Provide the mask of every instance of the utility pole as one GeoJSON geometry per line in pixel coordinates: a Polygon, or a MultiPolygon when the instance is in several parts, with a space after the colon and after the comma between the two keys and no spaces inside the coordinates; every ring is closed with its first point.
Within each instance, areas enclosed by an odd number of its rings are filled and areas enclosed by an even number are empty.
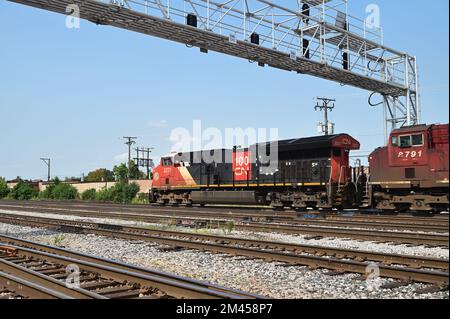
{"type": "Polygon", "coordinates": [[[50,182],[51,176],[51,159],[49,158],[40,158],[40,160],[42,160],[47,166],[48,170],[48,174],[47,181],[50,182]]]}
{"type": "Polygon", "coordinates": [[[131,146],[137,142],[135,141],[137,138],[138,137],[133,137],[127,136],[122,138],[126,140],[125,143],[127,146],[128,144],[128,161],[127,165],[128,169],[128,177],[130,177],[130,171],[131,153],[131,146]]]}
{"type": "Polygon", "coordinates": [[[147,154],[146,161],[147,175],[146,175],[148,179],[150,175],[150,156],[151,150],[155,149],[152,146],[151,148],[147,148],[146,151],[146,156],[147,154]]]}
{"type": "Polygon", "coordinates": [[[324,118],[325,122],[324,124],[320,123],[319,124],[322,128],[322,132],[326,134],[324,135],[329,135],[330,131],[330,128],[332,131],[332,125],[334,125],[333,123],[329,122],[328,117],[328,111],[332,112],[331,111],[335,108],[335,105],[336,99],[322,98],[317,97],[317,103],[315,107],[316,112],[317,110],[324,111],[324,118]],[[321,105],[319,104],[321,101],[321,105]]]}

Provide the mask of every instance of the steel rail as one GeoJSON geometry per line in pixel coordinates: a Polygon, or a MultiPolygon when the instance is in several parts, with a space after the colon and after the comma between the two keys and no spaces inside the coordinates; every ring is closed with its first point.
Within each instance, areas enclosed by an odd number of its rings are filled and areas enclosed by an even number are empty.
{"type": "MultiPolygon", "coordinates": [[[[313,268],[322,268],[331,269],[341,272],[352,272],[365,274],[370,263],[359,261],[368,259],[370,253],[373,259],[376,254],[367,252],[345,251],[343,255],[334,254],[344,259],[359,254],[361,260],[350,260],[312,255],[299,254],[290,252],[270,249],[272,244],[277,248],[298,247],[292,251],[301,251],[300,247],[306,248],[306,246],[258,241],[215,236],[183,233],[177,233],[182,239],[174,237],[163,237],[143,233],[151,230],[141,229],[142,233],[123,231],[130,228],[117,225],[92,224],[90,228],[84,223],[75,222],[66,224],[57,222],[28,219],[12,218],[11,222],[36,226],[59,227],[66,225],[62,230],[66,231],[70,230],[82,233],[91,233],[103,236],[132,240],[148,241],[159,244],[203,251],[211,251],[217,253],[221,253],[286,263],[290,265],[301,265],[313,268]],[[214,238],[215,242],[200,241],[198,237],[209,237],[214,238]],[[246,247],[237,245],[237,243],[245,243],[246,247]],[[91,228],[95,225],[99,228],[91,228]],[[115,229],[105,229],[110,227],[115,229]]],[[[426,258],[410,257],[415,259],[415,268],[379,264],[380,276],[398,279],[406,281],[416,281],[448,286],[448,260],[443,262],[441,267],[446,267],[447,271],[435,271],[418,269],[421,265],[417,262],[426,258]]],[[[389,257],[378,256],[389,261],[389,257]]],[[[326,248],[318,247],[319,251],[326,248]]],[[[438,260],[432,261],[440,264],[438,260]]],[[[402,263],[407,263],[405,258],[402,263]]],[[[410,264],[414,263],[409,259],[410,264]]]]}
{"type": "Polygon", "coordinates": [[[0,298],[17,299],[74,299],[71,297],[45,287],[13,275],[0,271],[0,293],[4,293],[5,295],[0,297],[0,298]]]}
{"type": "Polygon", "coordinates": [[[344,215],[330,215],[326,216],[326,220],[340,220],[361,221],[372,222],[391,223],[393,222],[398,223],[402,223],[410,225],[444,226],[449,226],[449,218],[444,216],[425,217],[405,216],[380,215],[358,214],[348,216],[344,215]]]}
{"type": "MultiPolygon", "coordinates": [[[[285,231],[291,231],[292,234],[304,234],[314,236],[340,238],[349,238],[363,240],[383,242],[390,242],[406,244],[449,247],[449,235],[428,234],[420,233],[386,232],[377,230],[346,229],[304,226],[295,226],[294,229],[285,228],[285,231]]],[[[46,221],[56,223],[70,225],[97,225],[98,223],[64,220],[59,219],[34,216],[21,216],[14,214],[0,213],[0,221],[17,220],[26,218],[29,221],[46,221]]],[[[158,235],[177,236],[181,234],[180,232],[164,230],[160,230],[120,225],[122,226],[110,226],[113,227],[120,227],[120,229],[132,232],[144,232],[158,235]]],[[[274,232],[284,227],[272,224],[266,225],[261,225],[256,228],[254,227],[242,224],[243,225],[236,225],[236,229],[241,230],[248,230],[252,231],[259,230],[274,232]]],[[[209,236],[196,234],[195,236],[209,236]]]]}
{"type": "MultiPolygon", "coordinates": [[[[213,206],[199,207],[146,205],[123,204],[85,201],[76,200],[66,201],[54,201],[42,200],[29,202],[25,201],[1,200],[0,205],[19,207],[29,206],[60,207],[64,208],[71,207],[94,209],[108,211],[115,209],[130,211],[136,213],[145,214],[149,212],[160,211],[170,213],[183,213],[201,216],[205,215],[220,216],[253,217],[264,217],[277,218],[281,220],[292,220],[300,218],[297,211],[289,210],[279,211],[263,208],[224,206],[213,206]]],[[[319,216],[324,219],[343,219],[347,220],[368,219],[375,221],[402,222],[407,221],[413,223],[427,224],[431,225],[443,222],[449,223],[449,215],[431,215],[426,217],[422,217],[407,215],[387,215],[371,214],[360,211],[349,211],[348,215],[334,212],[326,214],[325,212],[315,211],[306,211],[305,214],[314,214],[319,213],[319,216]]]]}
{"type": "MultiPolygon", "coordinates": [[[[111,209],[117,209],[129,211],[138,214],[146,214],[149,212],[160,211],[173,214],[178,213],[184,213],[188,215],[215,217],[237,217],[242,218],[249,217],[262,218],[266,217],[282,221],[294,221],[297,219],[301,220],[295,211],[275,211],[268,209],[258,209],[252,208],[215,206],[199,207],[179,207],[175,206],[171,207],[150,205],[137,205],[110,203],[78,201],[33,201],[31,202],[21,201],[1,200],[0,206],[17,207],[31,206],[34,207],[42,206],[49,207],[60,207],[67,209],[68,206],[80,208],[96,209],[110,212],[111,209]]],[[[399,215],[371,215],[364,213],[353,214],[352,216],[339,215],[334,213],[320,216],[325,219],[343,219],[350,221],[364,219],[362,220],[393,222],[407,222],[412,224],[429,225],[441,225],[445,222],[448,226],[449,220],[448,215],[422,217],[399,215]]]]}
{"type": "MultiPolygon", "coordinates": [[[[363,261],[369,261],[380,262],[386,264],[391,264],[406,265],[412,268],[429,268],[449,270],[449,261],[445,259],[421,257],[422,256],[410,256],[395,254],[389,254],[366,251],[342,249],[338,248],[301,244],[294,244],[256,240],[251,240],[218,236],[210,236],[211,240],[209,242],[247,247],[276,250],[298,254],[303,253],[320,256],[332,256],[340,258],[353,259],[363,261]]],[[[132,268],[134,271],[159,276],[172,278],[173,275],[129,265],[118,262],[92,256],[51,246],[33,242],[0,234],[0,240],[6,243],[40,250],[56,254],[62,254],[74,258],[107,265],[118,268],[128,269],[132,268]]],[[[180,277],[178,278],[184,282],[194,283],[200,285],[205,283],[180,277]]],[[[208,284],[204,287],[223,289],[223,288],[216,286],[208,284]]],[[[189,240],[200,240],[195,238],[189,237],[189,240]]],[[[153,237],[146,236],[147,240],[153,237]]],[[[238,294],[243,292],[236,291],[238,294]]]]}
{"type": "Polygon", "coordinates": [[[0,271],[12,274],[25,280],[34,283],[52,290],[75,299],[103,299],[103,297],[99,295],[83,289],[79,288],[68,288],[65,283],[61,281],[32,270],[4,259],[5,257],[0,254],[0,271]]]}
{"type": "MultiPolygon", "coordinates": [[[[296,233],[296,226],[306,226],[310,225],[315,226],[342,227],[351,228],[389,230],[400,230],[441,233],[448,233],[449,229],[448,225],[441,224],[435,225],[413,224],[390,223],[386,222],[350,221],[338,219],[328,219],[324,220],[320,219],[306,219],[302,220],[294,220],[287,223],[279,224],[245,221],[245,229],[250,227],[266,231],[266,226],[275,225],[274,230],[281,232],[292,233],[296,233]]],[[[205,216],[200,216],[201,219],[174,213],[168,214],[143,214],[129,213],[107,212],[80,210],[75,210],[67,208],[45,208],[17,207],[14,209],[35,212],[72,215],[79,216],[101,218],[121,219],[153,223],[164,222],[172,218],[200,223],[202,222],[210,226],[218,225],[218,226],[226,224],[229,220],[242,221],[233,217],[228,214],[222,214],[212,219],[205,218],[205,216]],[[219,217],[225,219],[218,219],[219,217]]]]}
{"type": "Polygon", "coordinates": [[[152,269],[149,269],[117,261],[99,257],[71,250],[30,241],[6,235],[0,234],[0,242],[6,243],[10,245],[19,246],[58,255],[69,257],[74,259],[125,270],[130,270],[140,274],[154,276],[159,278],[172,280],[185,284],[195,285],[212,291],[225,292],[237,298],[250,298],[252,299],[261,298],[261,296],[233,289],[231,289],[208,283],[193,279],[186,278],[172,274],[152,269]]]}
{"type": "Polygon", "coordinates": [[[187,216],[180,214],[141,214],[129,213],[107,212],[78,210],[59,208],[30,208],[19,208],[17,209],[32,212],[48,213],[88,217],[117,219],[146,222],[151,223],[164,223],[171,219],[176,219],[182,221],[190,221],[194,223],[203,223],[209,226],[220,226],[224,225],[231,220],[238,222],[245,222],[246,228],[251,227],[258,229],[265,230],[265,226],[275,225],[277,231],[291,233],[295,233],[295,227],[303,225],[338,227],[387,230],[400,230],[443,233],[448,233],[449,229],[448,225],[430,225],[387,223],[376,222],[370,223],[360,221],[356,222],[349,221],[312,219],[298,220],[274,224],[273,222],[258,222],[236,219],[225,214],[221,215],[220,218],[209,219],[204,216],[197,217],[187,216]]]}

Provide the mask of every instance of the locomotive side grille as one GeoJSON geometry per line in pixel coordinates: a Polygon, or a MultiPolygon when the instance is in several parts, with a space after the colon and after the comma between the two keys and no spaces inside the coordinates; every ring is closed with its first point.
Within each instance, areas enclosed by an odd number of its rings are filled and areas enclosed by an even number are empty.
{"type": "Polygon", "coordinates": [[[405,178],[408,179],[412,179],[416,177],[415,170],[415,168],[405,168],[405,178]]]}

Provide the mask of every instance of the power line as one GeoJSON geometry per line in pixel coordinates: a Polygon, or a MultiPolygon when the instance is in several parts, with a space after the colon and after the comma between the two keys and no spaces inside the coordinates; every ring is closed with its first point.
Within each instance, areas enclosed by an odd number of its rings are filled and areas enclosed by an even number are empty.
{"type": "Polygon", "coordinates": [[[152,147],[148,147],[146,148],[137,148],[135,149],[137,157],[135,158],[137,167],[145,167],[147,172],[147,178],[149,178],[150,174],[150,166],[151,168],[153,163],[151,157],[150,159],[150,154],[154,148],[152,147]],[[139,157],[140,153],[142,153],[143,157],[139,157]]]}

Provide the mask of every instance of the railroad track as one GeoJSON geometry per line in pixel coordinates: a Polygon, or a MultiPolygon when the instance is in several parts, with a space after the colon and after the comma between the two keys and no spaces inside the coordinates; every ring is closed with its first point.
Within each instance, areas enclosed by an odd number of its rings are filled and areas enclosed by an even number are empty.
{"type": "MultiPolygon", "coordinates": [[[[111,212],[111,210],[116,210],[131,212],[138,214],[150,214],[158,213],[182,215],[196,217],[205,217],[228,218],[232,217],[238,219],[248,218],[272,220],[280,222],[287,221],[303,220],[294,210],[276,211],[268,209],[243,208],[214,206],[200,207],[164,207],[152,205],[136,205],[107,203],[76,201],[66,201],[62,202],[54,201],[34,201],[30,202],[22,201],[11,201],[1,200],[0,207],[9,205],[22,207],[27,206],[38,207],[69,208],[81,210],[90,210],[111,212]]],[[[317,215],[319,219],[325,219],[353,221],[362,221],[396,223],[406,223],[424,225],[449,225],[449,215],[432,215],[428,217],[419,217],[407,215],[377,215],[354,212],[349,212],[345,214],[331,214],[317,215]]]]}
{"type": "Polygon", "coordinates": [[[448,287],[448,260],[378,253],[363,251],[348,250],[317,246],[242,239],[229,237],[157,230],[108,224],[103,224],[43,218],[30,218],[26,216],[5,216],[1,213],[0,221],[16,224],[32,226],[53,228],[62,231],[82,233],[90,233],[102,236],[131,240],[136,240],[149,242],[159,245],[166,245],[182,249],[190,249],[250,258],[281,262],[287,265],[306,266],[316,269],[321,268],[330,269],[339,273],[358,273],[362,275],[366,274],[368,266],[374,262],[378,263],[381,277],[395,278],[407,284],[414,281],[432,284],[441,287],[448,287]]]}
{"type": "Polygon", "coordinates": [[[88,299],[122,299],[126,298],[155,299],[193,298],[198,299],[257,299],[263,297],[252,294],[238,291],[172,275],[125,264],[68,250],[23,240],[0,234],[0,283],[5,291],[10,291],[11,297],[28,298],[65,298],[88,299]],[[11,279],[17,283],[11,290],[6,283],[11,279]],[[30,287],[25,293],[16,288],[21,285],[30,287]]]}
{"type": "MultiPolygon", "coordinates": [[[[332,218],[324,220],[318,219],[293,220],[288,223],[274,223],[270,218],[265,218],[266,222],[259,222],[252,219],[239,218],[236,220],[234,216],[227,214],[219,216],[225,219],[213,218],[206,219],[204,214],[200,218],[189,216],[185,216],[185,214],[176,212],[161,214],[124,213],[87,210],[77,210],[69,208],[65,208],[30,206],[26,207],[18,206],[8,206],[9,209],[34,212],[61,214],[89,217],[107,218],[129,220],[153,223],[167,223],[168,220],[173,219],[177,222],[189,221],[193,223],[210,227],[219,227],[225,225],[230,219],[245,225],[237,225],[237,229],[246,230],[273,231],[275,231],[293,234],[301,232],[305,230],[300,226],[332,227],[387,230],[402,230],[418,232],[449,233],[449,224],[444,222],[433,224],[427,224],[418,222],[414,223],[408,223],[384,222],[367,220],[361,221],[351,221],[341,218],[332,218]],[[266,220],[270,219],[271,223],[266,220]]],[[[0,204],[0,209],[6,208],[0,204]]]]}
{"type": "Polygon", "coordinates": [[[47,288],[16,276],[13,276],[7,273],[0,271],[0,299],[73,299],[69,296],[61,293],[47,288]]]}
{"type": "MultiPolygon", "coordinates": [[[[262,214],[272,216],[286,217],[291,218],[305,212],[289,209],[277,210],[270,207],[262,207],[219,205],[206,205],[202,207],[198,205],[190,206],[177,205],[173,206],[162,206],[158,204],[141,204],[141,205],[117,203],[92,201],[87,202],[81,200],[63,201],[49,200],[39,201],[47,205],[61,204],[64,205],[68,203],[71,205],[82,207],[90,206],[114,208],[158,210],[177,209],[185,210],[186,209],[199,209],[208,213],[217,212],[229,212],[230,210],[239,214],[262,214]]],[[[384,214],[373,211],[358,211],[354,216],[364,216],[381,217],[408,218],[428,220],[443,219],[448,221],[449,217],[448,211],[447,213],[428,215],[423,216],[409,213],[389,214],[384,214]]],[[[332,215],[338,215],[343,212],[333,211],[322,211],[326,214],[332,215]]],[[[3,200],[6,202],[18,202],[14,200],[3,200]]],[[[318,212],[318,211],[307,210],[306,212],[318,212]]]]}
{"type": "MultiPolygon", "coordinates": [[[[369,231],[360,229],[346,229],[304,226],[287,226],[272,224],[259,224],[259,226],[240,224],[235,226],[237,230],[253,231],[280,232],[295,234],[310,235],[312,240],[325,237],[342,238],[391,243],[417,245],[424,245],[434,247],[449,247],[449,235],[417,233],[410,233],[373,230],[369,231]]],[[[4,213],[0,213],[0,221],[11,222],[23,220],[36,223],[42,222],[46,221],[53,224],[80,225],[84,226],[95,225],[95,223],[88,222],[64,220],[55,218],[48,218],[4,213]]],[[[156,233],[158,236],[163,234],[176,236],[184,232],[151,229],[127,226],[120,226],[121,230],[126,230],[132,232],[137,232],[156,233]]]]}

